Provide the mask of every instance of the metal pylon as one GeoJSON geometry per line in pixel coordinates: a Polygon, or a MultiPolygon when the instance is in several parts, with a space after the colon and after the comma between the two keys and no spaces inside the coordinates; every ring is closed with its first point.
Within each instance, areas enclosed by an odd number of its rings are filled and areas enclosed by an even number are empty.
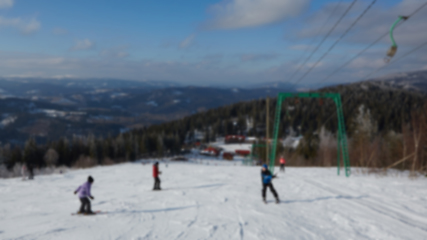
{"type": "Polygon", "coordinates": [[[342,108],[341,97],[339,93],[279,93],[277,99],[273,133],[272,145],[271,149],[269,165],[270,170],[274,173],[274,167],[276,158],[276,154],[278,141],[278,136],[280,125],[280,119],[282,103],[286,98],[326,98],[334,100],[336,106],[337,112],[338,121],[337,146],[337,173],[339,176],[340,170],[340,160],[342,159],[345,170],[346,177],[349,177],[351,173],[348,149],[347,137],[346,134],[344,117],[342,108]]]}

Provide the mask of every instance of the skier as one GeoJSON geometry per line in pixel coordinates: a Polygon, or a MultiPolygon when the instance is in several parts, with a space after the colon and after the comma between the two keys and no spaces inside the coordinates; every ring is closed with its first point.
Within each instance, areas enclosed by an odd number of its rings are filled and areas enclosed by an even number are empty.
{"type": "Polygon", "coordinates": [[[25,163],[22,165],[21,172],[22,176],[22,180],[26,180],[26,173],[27,169],[25,163]]]}
{"type": "Polygon", "coordinates": [[[284,157],[282,156],[280,159],[280,171],[286,172],[285,171],[285,167],[286,161],[284,157]]]}
{"type": "Polygon", "coordinates": [[[89,176],[87,182],[86,182],[77,188],[74,193],[75,194],[79,193],[78,196],[81,202],[81,206],[79,211],[78,214],[94,214],[91,209],[91,203],[89,199],[88,198],[92,199],[93,201],[94,197],[91,194],[91,185],[93,184],[94,180],[91,176],[89,176]]]}
{"type": "Polygon", "coordinates": [[[268,203],[266,201],[266,191],[268,186],[270,189],[270,190],[276,199],[276,203],[279,203],[280,201],[277,193],[272,183],[272,179],[276,177],[274,174],[274,177],[268,169],[268,168],[267,164],[263,164],[261,172],[262,185],[263,185],[262,191],[262,195],[264,203],[268,203]]]}
{"type": "Polygon", "coordinates": [[[160,163],[156,162],[155,163],[153,166],[153,177],[155,181],[154,184],[153,190],[161,190],[160,185],[160,181],[159,176],[161,173],[158,168],[159,164],[160,163]]]}
{"type": "Polygon", "coordinates": [[[33,168],[34,168],[32,164],[28,164],[28,169],[29,175],[28,179],[31,180],[35,179],[34,178],[34,172],[33,168]]]}

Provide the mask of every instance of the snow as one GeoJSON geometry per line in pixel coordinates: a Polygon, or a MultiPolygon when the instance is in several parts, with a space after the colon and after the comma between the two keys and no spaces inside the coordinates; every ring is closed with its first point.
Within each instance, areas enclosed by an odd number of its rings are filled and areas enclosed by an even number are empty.
{"type": "Polygon", "coordinates": [[[13,123],[14,123],[17,118],[16,116],[7,116],[7,117],[0,121],[0,128],[6,127],[7,126],[13,123]]]}
{"type": "Polygon", "coordinates": [[[252,149],[252,143],[235,143],[231,144],[219,143],[215,143],[210,145],[218,147],[222,149],[226,152],[230,152],[235,153],[236,150],[247,150],[251,151],[252,149]]]}
{"type": "Polygon", "coordinates": [[[30,112],[34,114],[37,113],[44,113],[49,117],[56,118],[58,117],[63,118],[67,116],[68,115],[79,116],[84,115],[87,113],[85,112],[71,112],[62,111],[51,109],[36,109],[30,112]]]}
{"type": "Polygon", "coordinates": [[[59,98],[61,99],[56,99],[52,101],[52,103],[59,104],[66,104],[64,105],[72,104],[70,105],[76,104],[76,103],[66,98],[59,98]]]}
{"type": "Polygon", "coordinates": [[[130,94],[125,93],[121,93],[122,92],[118,93],[114,93],[110,95],[110,98],[114,99],[119,98],[126,97],[130,94]]]}
{"type": "Polygon", "coordinates": [[[423,177],[413,180],[406,177],[365,175],[354,174],[349,178],[336,175],[336,168],[287,168],[285,174],[279,172],[279,178],[274,180],[274,185],[282,200],[281,204],[274,204],[271,193],[267,192],[268,205],[262,203],[260,193],[261,188],[259,167],[234,166],[234,162],[218,161],[219,166],[187,163],[160,164],[163,191],[152,192],[151,164],[133,163],[71,171],[61,175],[38,176],[32,181],[23,181],[18,178],[0,180],[0,239],[222,239],[427,239],[427,178],[423,177]],[[92,204],[93,210],[103,210],[109,213],[95,216],[70,216],[79,208],[79,202],[73,192],[90,174],[96,179],[91,191],[95,198],[92,204]]]}
{"type": "Polygon", "coordinates": [[[290,147],[294,149],[296,149],[300,143],[300,141],[301,141],[303,137],[302,136],[294,137],[289,136],[285,138],[282,142],[283,146],[286,147],[290,147]]]}
{"type": "Polygon", "coordinates": [[[146,102],[146,105],[157,107],[159,105],[154,101],[150,101],[146,102]]]}

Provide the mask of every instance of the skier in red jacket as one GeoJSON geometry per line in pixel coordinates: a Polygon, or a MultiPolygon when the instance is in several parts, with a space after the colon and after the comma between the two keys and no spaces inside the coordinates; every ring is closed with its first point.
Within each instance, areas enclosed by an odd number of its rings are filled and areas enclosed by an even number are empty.
{"type": "Polygon", "coordinates": [[[286,172],[285,171],[285,167],[286,161],[284,157],[282,156],[280,159],[280,171],[286,172]]]}
{"type": "Polygon", "coordinates": [[[160,172],[158,167],[159,163],[158,162],[154,162],[156,163],[153,166],[153,177],[155,181],[154,184],[153,190],[161,190],[160,185],[159,173],[160,174],[162,173],[160,172]]]}

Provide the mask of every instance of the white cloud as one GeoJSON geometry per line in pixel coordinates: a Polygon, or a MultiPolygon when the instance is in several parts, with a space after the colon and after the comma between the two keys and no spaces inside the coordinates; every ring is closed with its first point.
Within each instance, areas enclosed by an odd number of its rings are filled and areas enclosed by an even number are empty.
{"type": "MultiPolygon", "coordinates": [[[[343,43],[369,43],[373,41],[382,34],[388,32],[391,26],[398,16],[403,15],[408,15],[420,7],[426,1],[416,0],[402,0],[397,4],[388,8],[378,5],[374,5],[360,21],[355,26],[350,33],[344,40],[343,43]]],[[[309,39],[315,37],[323,37],[329,31],[333,24],[345,10],[348,6],[349,2],[345,4],[341,4],[338,9],[334,14],[332,18],[323,29],[322,26],[329,15],[331,14],[337,3],[331,3],[324,6],[306,21],[306,28],[298,30],[296,34],[292,34],[292,36],[297,36],[301,39],[309,39]]],[[[408,44],[415,46],[421,43],[425,39],[426,33],[425,23],[427,20],[427,8],[422,9],[405,23],[395,29],[394,36],[398,44],[404,45],[408,44]]],[[[330,37],[334,39],[341,35],[369,4],[369,2],[359,1],[355,5],[350,13],[337,27],[332,33],[330,37]]],[[[380,43],[390,44],[390,38],[386,37],[380,43]]]]}
{"type": "Polygon", "coordinates": [[[106,49],[100,52],[100,56],[102,57],[111,58],[124,58],[129,56],[129,54],[127,51],[127,47],[115,47],[117,48],[106,49]]]}
{"type": "Polygon", "coordinates": [[[288,48],[292,50],[304,51],[311,50],[315,48],[311,45],[305,44],[295,44],[297,45],[293,45],[288,48]]]}
{"type": "Polygon", "coordinates": [[[36,32],[40,29],[41,25],[41,24],[38,20],[34,18],[29,20],[24,20],[21,18],[5,18],[1,16],[0,17],[0,28],[3,27],[9,27],[19,29],[21,33],[26,34],[31,34],[36,32]]]}
{"type": "Polygon", "coordinates": [[[181,42],[179,47],[182,48],[187,48],[193,44],[194,40],[196,35],[194,34],[192,34],[189,36],[181,42]]]}
{"type": "Polygon", "coordinates": [[[349,65],[349,68],[356,69],[372,69],[381,67],[385,65],[384,60],[382,59],[372,59],[368,57],[360,57],[355,60],[349,65]]]}
{"type": "Polygon", "coordinates": [[[14,0],[0,0],[0,9],[5,8],[9,8],[13,6],[14,2],[14,0]]]}
{"type": "Polygon", "coordinates": [[[57,27],[58,28],[54,28],[52,32],[54,35],[64,35],[68,34],[68,31],[66,29],[57,27]]]}
{"type": "Polygon", "coordinates": [[[28,22],[22,25],[21,28],[21,32],[25,34],[30,34],[36,32],[40,29],[41,25],[40,22],[35,19],[33,19],[28,22]]]}
{"type": "Polygon", "coordinates": [[[75,44],[75,45],[70,49],[75,51],[82,50],[89,50],[94,48],[96,43],[88,39],[84,39],[82,40],[77,40],[75,44]]]}
{"type": "Polygon", "coordinates": [[[309,4],[311,0],[223,0],[222,2],[211,6],[209,10],[213,14],[213,18],[205,24],[205,28],[210,29],[233,29],[253,27],[269,24],[281,21],[285,19],[299,15],[309,4]]]}
{"type": "Polygon", "coordinates": [[[240,56],[240,60],[243,62],[247,62],[262,61],[268,61],[274,59],[275,59],[280,55],[276,54],[243,54],[240,56]]]}

